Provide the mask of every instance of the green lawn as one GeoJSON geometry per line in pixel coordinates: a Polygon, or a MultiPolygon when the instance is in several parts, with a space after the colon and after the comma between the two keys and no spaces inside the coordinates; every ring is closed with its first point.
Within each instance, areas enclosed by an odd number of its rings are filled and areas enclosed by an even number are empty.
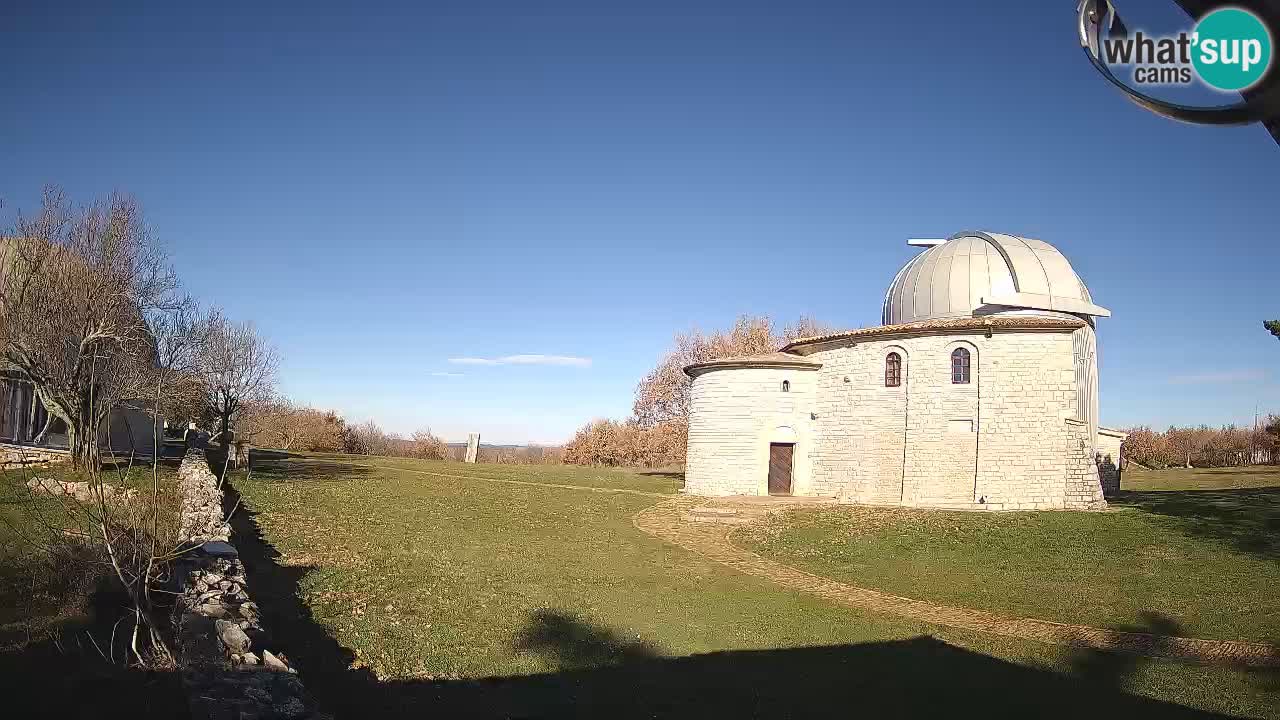
{"type": "MultiPolygon", "coordinates": [[[[111,572],[108,557],[96,541],[86,543],[77,539],[74,533],[97,532],[74,502],[29,492],[24,483],[34,477],[84,482],[84,476],[64,464],[0,472],[0,673],[11,690],[6,697],[13,717],[183,717],[187,711],[176,673],[136,671],[126,665],[124,638],[131,626],[122,621],[128,602],[111,572]],[[119,631],[112,651],[112,630],[119,631]],[[103,656],[113,654],[114,664],[103,656]]],[[[172,463],[161,469],[162,534],[176,536],[177,513],[175,468],[172,463]]],[[[150,494],[152,482],[150,465],[106,470],[105,482],[150,494]]],[[[123,552],[130,544],[124,540],[119,546],[123,552]]]]}
{"type": "Polygon", "coordinates": [[[375,465],[379,467],[408,469],[419,473],[455,476],[468,476],[545,484],[567,484],[580,487],[634,490],[644,492],[669,495],[676,494],[683,483],[683,475],[680,471],[618,469],[603,467],[568,467],[557,465],[469,464],[452,461],[435,461],[388,457],[368,457],[317,453],[306,455],[310,459],[331,459],[347,464],[375,465]]]}
{"type": "Polygon", "coordinates": [[[1112,513],[1055,512],[985,514],[887,508],[849,507],[796,510],[736,534],[734,540],[763,554],[825,576],[910,597],[1065,622],[1111,627],[1139,624],[1144,613],[1155,612],[1176,623],[1181,634],[1204,638],[1280,641],[1280,468],[1131,472],[1124,477],[1125,492],[1112,501],[1112,513]]]}
{"type": "MultiPolygon", "coordinates": [[[[31,493],[24,483],[35,477],[81,482],[87,478],[66,464],[0,471],[0,648],[9,647],[11,638],[39,632],[60,622],[83,618],[85,603],[105,568],[85,568],[81,577],[70,577],[62,570],[70,564],[63,562],[65,554],[82,551],[70,533],[95,533],[80,504],[69,499],[59,500],[42,493],[31,493]]],[[[152,478],[150,465],[138,465],[104,470],[102,482],[144,493],[151,493],[152,478]]],[[[161,467],[161,523],[171,536],[176,529],[177,515],[175,468],[171,465],[161,467]]]]}
{"type": "Polygon", "coordinates": [[[487,716],[809,716],[853,713],[1047,715],[1115,709],[1130,715],[1167,715],[1176,707],[1150,704],[1118,690],[1186,705],[1252,716],[1275,716],[1274,674],[1103,655],[961,632],[852,611],[741,574],[639,532],[630,518],[662,498],[645,494],[592,492],[591,487],[671,494],[679,477],[573,467],[474,465],[381,458],[263,457],[250,477],[235,480],[245,509],[235,520],[238,542],[270,624],[321,699],[342,714],[416,717],[432,711],[487,716]]]}

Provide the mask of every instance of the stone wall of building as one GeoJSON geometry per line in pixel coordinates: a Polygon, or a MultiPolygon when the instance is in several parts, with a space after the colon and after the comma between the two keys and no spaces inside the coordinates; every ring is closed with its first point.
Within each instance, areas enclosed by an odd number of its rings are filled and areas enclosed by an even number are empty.
{"type": "Polygon", "coordinates": [[[66,460],[70,457],[68,451],[55,449],[37,448],[29,446],[5,444],[0,444],[0,470],[66,460]]]}
{"type": "Polygon", "coordinates": [[[995,351],[990,344],[978,345],[984,339],[979,336],[928,336],[905,340],[912,352],[914,370],[907,411],[906,456],[902,480],[903,504],[915,506],[964,506],[975,502],[975,467],[980,433],[984,427],[980,411],[981,384],[989,379],[987,365],[995,351]],[[971,382],[959,385],[951,382],[951,354],[960,347],[970,351],[971,382]]]}
{"type": "Polygon", "coordinates": [[[1009,333],[995,335],[987,341],[992,349],[984,368],[981,404],[982,427],[977,458],[976,501],[990,509],[1061,509],[1065,503],[1061,482],[1067,460],[1062,449],[1067,431],[1065,420],[1075,416],[1077,407],[1076,373],[1072,335],[1065,333],[1009,333]]]}
{"type": "MultiPolygon", "coordinates": [[[[928,334],[837,341],[807,357],[822,364],[818,370],[729,368],[699,374],[693,382],[686,488],[695,495],[766,494],[770,433],[785,425],[796,437],[794,494],[836,497],[846,502],[987,510],[1025,510],[1091,506],[1092,501],[1069,496],[1063,484],[1075,457],[1064,449],[1081,431],[1066,422],[1079,413],[1078,370],[1071,325],[1060,329],[928,334]],[[952,383],[951,354],[961,346],[970,352],[970,383],[952,383]],[[902,359],[902,384],[885,387],[885,363],[891,352],[902,359]],[[792,392],[780,393],[779,384],[789,378],[792,392]]],[[[1090,452],[1094,446],[1089,420],[1082,418],[1090,452]]]]}
{"type": "Polygon", "coordinates": [[[183,554],[176,567],[178,600],[175,605],[178,661],[193,720],[238,720],[244,718],[316,719],[325,718],[279,650],[270,651],[271,640],[260,621],[259,607],[250,597],[247,579],[236,549],[230,542],[231,530],[224,516],[221,485],[211,470],[201,449],[189,450],[179,467],[180,537],[191,550],[183,554]]]}
{"type": "Polygon", "coordinates": [[[1062,507],[1064,419],[1073,415],[1076,402],[1072,341],[1069,332],[995,332],[990,338],[982,334],[942,334],[863,341],[814,353],[811,358],[820,361],[812,475],[815,494],[835,496],[850,502],[986,509],[1028,509],[1062,507]],[[970,351],[971,381],[967,384],[951,383],[951,352],[960,346],[970,351]],[[903,358],[903,386],[884,387],[885,357],[895,351],[903,358]]]}
{"type": "Polygon", "coordinates": [[[769,368],[725,368],[704,372],[694,378],[691,390],[685,488],[693,495],[766,495],[770,442],[795,442],[793,464],[793,495],[811,495],[808,454],[812,446],[810,418],[815,398],[816,370],[769,368]],[[783,381],[788,382],[788,391],[782,391],[783,381]]]}
{"type": "Polygon", "coordinates": [[[1109,428],[1101,427],[1098,430],[1096,448],[1099,473],[1104,492],[1109,495],[1119,492],[1121,485],[1121,470],[1123,466],[1122,457],[1123,451],[1122,446],[1124,441],[1127,437],[1127,433],[1109,428]]]}
{"type": "Polygon", "coordinates": [[[814,428],[816,446],[811,454],[813,495],[838,496],[851,501],[870,503],[899,503],[902,498],[902,479],[908,415],[907,411],[915,368],[914,353],[897,340],[866,343],[815,354],[810,357],[824,364],[818,373],[814,428]],[[902,360],[902,386],[884,387],[884,362],[890,352],[898,352],[902,360]]]}
{"type": "Polygon", "coordinates": [[[1071,418],[1064,422],[1067,432],[1065,450],[1066,462],[1063,494],[1065,498],[1064,508],[1074,510],[1105,510],[1107,506],[1099,476],[1099,468],[1093,446],[1093,436],[1090,424],[1086,421],[1071,418]]]}

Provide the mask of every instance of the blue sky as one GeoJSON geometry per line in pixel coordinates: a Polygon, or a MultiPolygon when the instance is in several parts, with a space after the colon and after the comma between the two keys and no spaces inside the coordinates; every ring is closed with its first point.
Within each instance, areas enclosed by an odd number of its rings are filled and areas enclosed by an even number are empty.
{"type": "MultiPolygon", "coordinates": [[[[968,3],[428,2],[373,9],[367,4],[155,6],[19,2],[0,8],[0,196],[4,215],[35,207],[41,185],[55,182],[82,200],[120,188],[136,195],[191,292],[259,325],[282,351],[282,388],[296,399],[405,432],[428,425],[452,441],[475,429],[494,442],[560,441],[590,417],[627,415],[635,383],[659,358],[677,329],[726,327],[740,313],[768,314],[783,322],[804,314],[843,328],[877,324],[884,289],[912,253],[903,240],[981,228],[1042,238],[1063,249],[1112,318],[1100,323],[1103,422],[1112,425],[1251,421],[1255,406],[1280,412],[1280,344],[1261,329],[1261,319],[1280,316],[1276,285],[1280,151],[1261,128],[1205,128],[1177,124],[1140,111],[1115,94],[1084,60],[1074,37],[1074,1],[968,3]],[[560,356],[560,360],[459,364],[449,359],[560,356]]],[[[1126,20],[1139,27],[1178,19],[1169,2],[1129,0],[1126,20]]]]}

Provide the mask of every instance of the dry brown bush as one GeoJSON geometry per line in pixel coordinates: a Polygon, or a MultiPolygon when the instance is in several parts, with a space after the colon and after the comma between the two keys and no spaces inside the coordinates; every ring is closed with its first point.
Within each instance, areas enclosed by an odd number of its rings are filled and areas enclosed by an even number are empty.
{"type": "Polygon", "coordinates": [[[408,456],[417,458],[439,460],[447,459],[450,450],[446,442],[431,432],[430,428],[424,428],[413,433],[407,444],[408,456]]]}
{"type": "Polygon", "coordinates": [[[1206,425],[1195,427],[1180,427],[1172,426],[1162,433],[1145,426],[1130,429],[1123,446],[1123,458],[1125,462],[1135,462],[1151,468],[1185,467],[1218,467],[1268,463],[1279,457],[1280,453],[1275,453],[1280,435],[1280,418],[1271,415],[1266,426],[1258,429],[1238,427],[1234,425],[1212,428],[1206,425]]]}
{"type": "Polygon", "coordinates": [[[569,464],[639,467],[664,467],[684,463],[687,426],[684,420],[672,420],[645,427],[634,420],[622,422],[599,418],[589,423],[578,431],[573,440],[563,448],[563,461],[569,464]]]}
{"type": "Polygon", "coordinates": [[[341,417],[331,411],[320,411],[283,398],[246,404],[236,424],[237,434],[256,446],[286,450],[299,450],[319,452],[336,452],[342,449],[344,423],[341,417]]]}

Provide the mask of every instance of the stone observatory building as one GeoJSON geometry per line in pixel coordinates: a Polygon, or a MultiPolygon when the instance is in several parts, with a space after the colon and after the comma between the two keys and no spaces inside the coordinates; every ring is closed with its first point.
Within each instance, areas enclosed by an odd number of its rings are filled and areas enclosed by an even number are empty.
{"type": "Polygon", "coordinates": [[[784,495],[834,497],[844,502],[963,509],[1104,509],[1103,485],[1119,484],[1115,470],[1124,434],[1098,426],[1098,372],[1095,321],[1111,312],[1095,304],[1087,287],[1058,249],[1042,241],[988,232],[961,232],[944,241],[911,241],[927,248],[896,273],[884,298],[882,325],[798,340],[771,354],[721,359],[685,367],[692,381],[685,491],[699,495],[784,495]]]}

